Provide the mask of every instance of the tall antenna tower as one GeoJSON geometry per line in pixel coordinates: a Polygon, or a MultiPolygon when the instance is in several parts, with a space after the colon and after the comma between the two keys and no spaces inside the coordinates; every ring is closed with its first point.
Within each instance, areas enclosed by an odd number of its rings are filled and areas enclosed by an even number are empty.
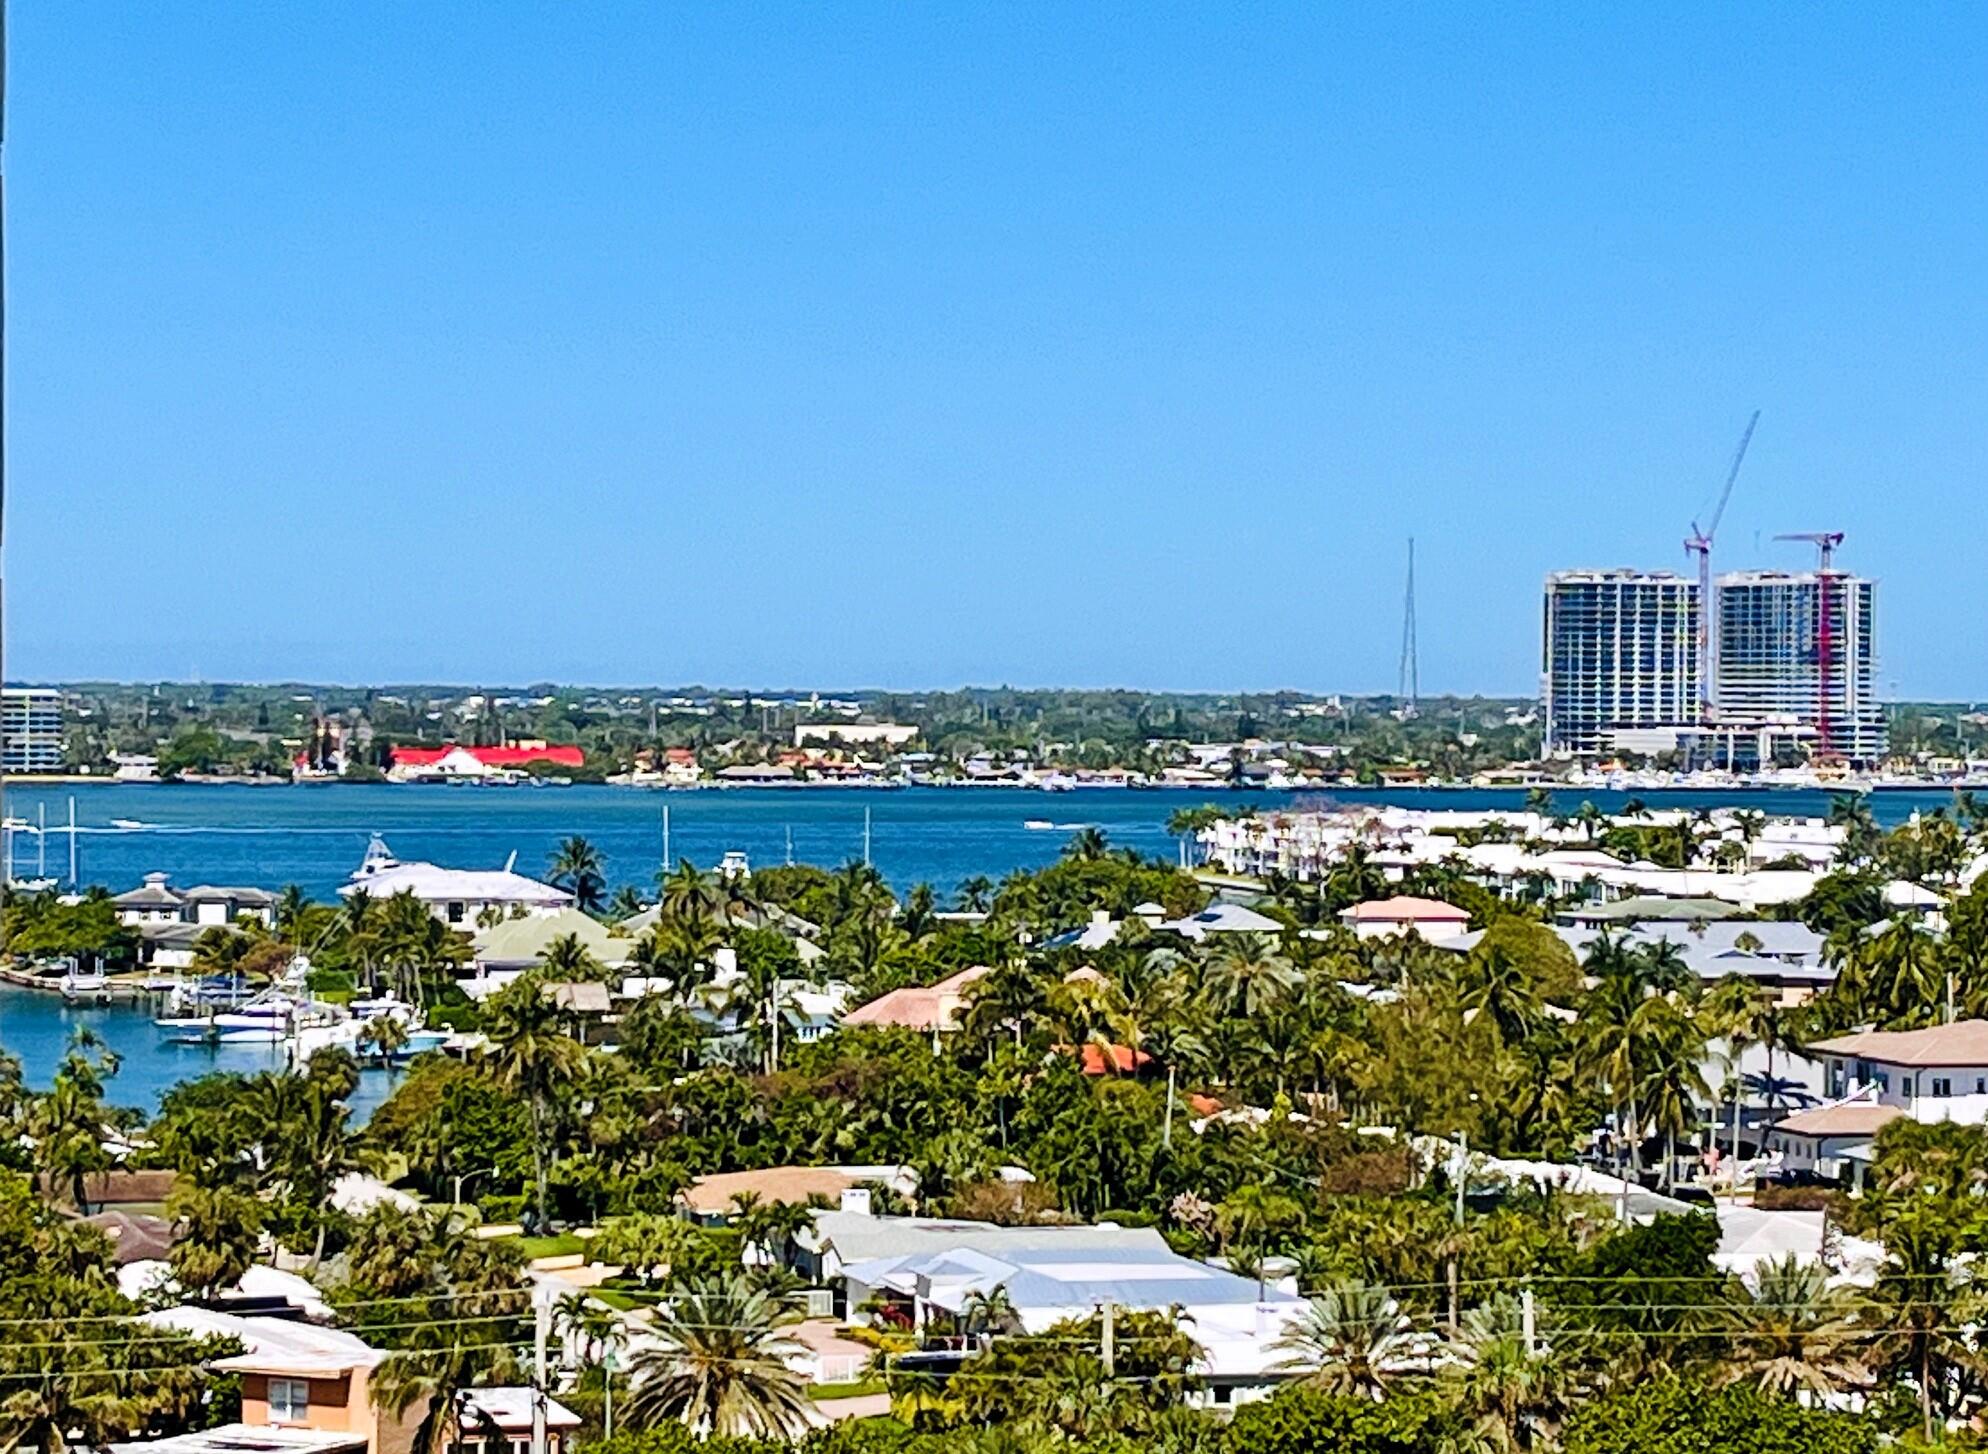
{"type": "Polygon", "coordinates": [[[1414,717],[1419,711],[1419,666],[1417,656],[1416,606],[1415,601],[1415,540],[1411,536],[1408,540],[1408,558],[1397,697],[1399,710],[1404,717],[1414,717]]]}

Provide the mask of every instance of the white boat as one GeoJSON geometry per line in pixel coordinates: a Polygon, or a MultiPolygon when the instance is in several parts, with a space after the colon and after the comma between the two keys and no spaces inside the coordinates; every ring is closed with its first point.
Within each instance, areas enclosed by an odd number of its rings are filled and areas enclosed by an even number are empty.
{"type": "Polygon", "coordinates": [[[99,999],[108,998],[110,993],[109,980],[100,972],[79,970],[72,967],[60,979],[60,989],[65,999],[73,1000],[82,998],[99,999]]]}
{"type": "Polygon", "coordinates": [[[262,1028],[245,1028],[222,1030],[215,1037],[217,1043],[223,1045],[280,1045],[287,1037],[288,1031],[279,1025],[262,1028]]]}
{"type": "Polygon", "coordinates": [[[144,829],[147,825],[140,820],[124,818],[112,818],[109,825],[115,829],[130,831],[144,829]]]}
{"type": "Polygon", "coordinates": [[[1025,820],[1023,825],[1025,829],[1033,831],[1052,831],[1055,825],[1052,821],[1040,819],[1025,820]]]}

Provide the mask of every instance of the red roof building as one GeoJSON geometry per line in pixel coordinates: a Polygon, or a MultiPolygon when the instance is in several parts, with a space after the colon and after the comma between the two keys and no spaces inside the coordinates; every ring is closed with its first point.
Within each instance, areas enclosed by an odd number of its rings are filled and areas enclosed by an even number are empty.
{"type": "Polygon", "coordinates": [[[452,752],[462,751],[484,766],[494,768],[512,768],[540,762],[575,768],[584,766],[584,753],[578,746],[535,743],[504,747],[445,746],[436,748],[395,746],[391,749],[393,767],[424,767],[433,765],[452,752]]]}

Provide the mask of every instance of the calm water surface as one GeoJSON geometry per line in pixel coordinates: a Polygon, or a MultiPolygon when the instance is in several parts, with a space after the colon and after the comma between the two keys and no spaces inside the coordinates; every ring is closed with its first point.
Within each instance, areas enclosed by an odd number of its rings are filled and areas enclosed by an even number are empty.
{"type": "MultiPolygon", "coordinates": [[[[666,807],[671,854],[710,867],[727,850],[742,850],[760,867],[788,860],[834,866],[863,855],[867,812],[871,859],[899,891],[924,880],[947,894],[964,878],[1047,865],[1077,828],[1099,826],[1115,845],[1170,857],[1177,851],[1164,823],[1175,809],[1208,800],[1263,806],[1388,802],[1417,807],[1519,810],[1525,793],[1515,790],[1336,790],[1329,794],[1090,790],[1054,794],[1022,789],[736,789],[664,793],[599,786],[503,788],[397,785],[235,787],[107,784],[8,787],[6,813],[33,825],[43,810],[50,829],[42,846],[33,834],[15,834],[14,872],[69,878],[69,802],[75,801],[77,877],[122,891],[157,869],[181,884],[297,885],[328,900],[356,867],[372,832],[382,833],[398,856],[458,867],[502,867],[515,853],[518,870],[540,875],[560,839],[583,835],[605,855],[609,885],[649,886],[662,859],[666,807]]],[[[54,996],[0,988],[0,1046],[21,1057],[34,1084],[45,1085],[74,1025],[89,1024],[125,1058],[111,1098],[149,1108],[171,1083],[214,1069],[257,1069],[276,1062],[267,1048],[214,1049],[163,1044],[146,1011],[132,1007],[70,1008],[54,996]]],[[[1830,797],[1815,791],[1647,792],[1636,794],[1653,807],[1751,807],[1777,814],[1824,814],[1830,797]]],[[[1950,794],[1930,792],[1874,794],[1872,810],[1887,825],[1949,801],[1950,794]]],[[[1563,810],[1589,798],[1605,809],[1619,808],[1630,795],[1595,791],[1556,794],[1563,810]]],[[[387,1090],[383,1073],[370,1071],[361,1097],[375,1103],[387,1090]]]]}

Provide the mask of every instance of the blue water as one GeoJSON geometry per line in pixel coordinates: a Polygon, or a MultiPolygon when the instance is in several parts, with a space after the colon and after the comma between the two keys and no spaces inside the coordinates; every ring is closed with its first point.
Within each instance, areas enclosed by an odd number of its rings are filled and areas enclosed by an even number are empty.
{"type": "MultiPolygon", "coordinates": [[[[760,866],[793,860],[833,866],[863,855],[865,810],[869,811],[871,859],[898,890],[928,880],[945,895],[966,877],[1047,865],[1079,827],[1097,825],[1117,845],[1171,858],[1177,850],[1163,825],[1178,807],[1215,799],[1270,808],[1337,802],[1392,802],[1423,807],[1520,809],[1525,795],[1517,790],[1336,790],[1329,794],[1094,791],[1052,794],[1020,789],[738,789],[666,793],[592,786],[505,789],[410,785],[245,787],[105,784],[8,787],[6,814],[33,824],[44,807],[49,828],[43,860],[33,834],[15,834],[15,874],[69,878],[68,806],[76,803],[78,878],[122,891],[156,869],[180,884],[297,885],[327,901],[356,867],[371,833],[382,832],[397,855],[461,867],[500,867],[515,852],[519,871],[540,874],[561,838],[583,835],[605,854],[609,884],[649,887],[663,856],[663,809],[670,811],[670,854],[709,867],[727,850],[743,850],[760,866]],[[141,828],[115,829],[112,819],[139,821],[141,828]],[[1052,831],[1030,830],[1028,820],[1048,820],[1052,831]]],[[[147,1011],[131,1007],[69,1008],[55,996],[0,988],[0,1046],[21,1057],[33,1084],[45,1085],[74,1025],[89,1024],[125,1058],[111,1098],[150,1109],[171,1083],[213,1069],[256,1069],[275,1063],[275,1051],[250,1047],[215,1049],[162,1045],[147,1011]]],[[[1822,814],[1830,797],[1814,791],[1651,793],[1636,794],[1653,807],[1756,807],[1775,814],[1822,814]]],[[[1877,794],[1868,801],[1881,823],[1951,801],[1944,792],[1877,794]]],[[[1573,791],[1556,796],[1563,811],[1589,797],[1604,809],[1620,807],[1629,794],[1573,791]]],[[[375,1103],[387,1090],[383,1073],[369,1071],[361,1099],[375,1103]]]]}

